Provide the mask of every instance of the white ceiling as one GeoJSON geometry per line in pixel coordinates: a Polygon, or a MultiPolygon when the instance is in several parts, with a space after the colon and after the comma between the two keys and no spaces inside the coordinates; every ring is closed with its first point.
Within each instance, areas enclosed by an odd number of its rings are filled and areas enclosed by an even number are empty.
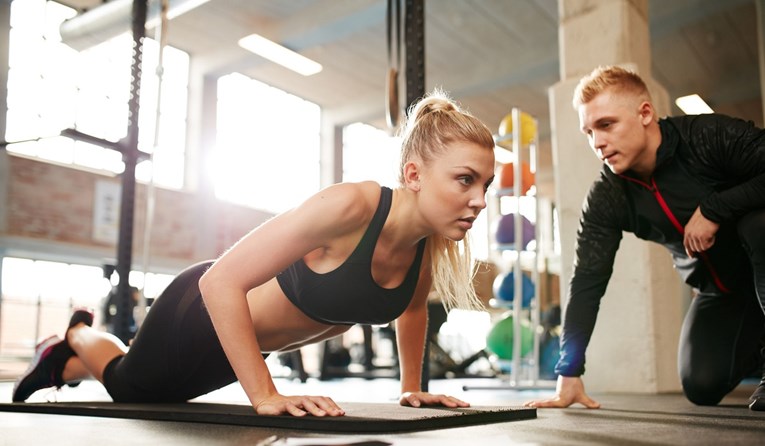
{"type": "MultiPolygon", "coordinates": [[[[169,22],[167,43],[191,53],[195,69],[212,76],[237,71],[316,103],[340,122],[365,121],[384,128],[385,82],[388,65],[386,45],[386,0],[213,0],[169,22]],[[322,63],[323,72],[306,78],[239,48],[237,39],[256,32],[322,63]]],[[[557,0],[425,0],[425,77],[427,90],[440,85],[494,130],[514,105],[540,119],[541,147],[540,178],[551,182],[548,88],[559,80],[557,0]]],[[[666,88],[672,99],[690,93],[699,93],[717,111],[763,123],[758,60],[756,13],[754,0],[649,0],[649,9],[654,78],[666,88]]],[[[101,5],[98,0],[63,0],[64,4],[83,10],[101,5]]]]}

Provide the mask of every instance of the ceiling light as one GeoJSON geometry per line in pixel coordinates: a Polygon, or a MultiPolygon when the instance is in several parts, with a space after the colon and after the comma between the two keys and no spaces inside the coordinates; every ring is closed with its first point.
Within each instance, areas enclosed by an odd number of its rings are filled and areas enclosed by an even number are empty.
{"type": "Polygon", "coordinates": [[[684,112],[689,115],[708,114],[714,113],[711,107],[697,94],[693,94],[691,95],[685,96],[677,98],[675,102],[678,107],[684,112]]]}
{"type": "Polygon", "coordinates": [[[239,45],[243,48],[280,65],[305,76],[309,76],[317,73],[322,70],[322,65],[257,34],[252,34],[239,40],[239,45]]]}

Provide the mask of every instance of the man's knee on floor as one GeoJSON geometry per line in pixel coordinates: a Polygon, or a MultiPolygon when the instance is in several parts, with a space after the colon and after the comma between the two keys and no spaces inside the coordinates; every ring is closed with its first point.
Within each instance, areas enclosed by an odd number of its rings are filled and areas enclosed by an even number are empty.
{"type": "Polygon", "coordinates": [[[681,379],[683,391],[687,399],[696,405],[707,406],[718,404],[726,394],[730,392],[730,385],[722,380],[716,378],[709,375],[702,374],[698,374],[694,376],[688,376],[681,379]]]}

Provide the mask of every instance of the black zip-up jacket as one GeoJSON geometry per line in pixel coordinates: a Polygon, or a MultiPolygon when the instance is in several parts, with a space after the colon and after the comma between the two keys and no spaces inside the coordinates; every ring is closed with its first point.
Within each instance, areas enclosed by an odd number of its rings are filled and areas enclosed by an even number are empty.
{"type": "Polygon", "coordinates": [[[634,233],[638,238],[659,243],[669,249],[676,269],[690,286],[703,291],[718,291],[725,293],[741,291],[754,292],[751,265],[738,239],[735,221],[751,210],[765,208],[765,132],[749,122],[722,115],[700,115],[665,118],[659,121],[662,138],[653,175],[647,183],[628,173],[615,175],[604,165],[599,177],[592,185],[584,203],[578,231],[573,274],[569,286],[568,300],[561,339],[561,356],[555,370],[561,376],[581,376],[584,372],[585,352],[594,327],[600,302],[612,273],[613,262],[624,231],[634,233]],[[698,206],[704,216],[720,225],[713,247],[695,258],[690,258],[685,254],[682,231],[698,206]]]}

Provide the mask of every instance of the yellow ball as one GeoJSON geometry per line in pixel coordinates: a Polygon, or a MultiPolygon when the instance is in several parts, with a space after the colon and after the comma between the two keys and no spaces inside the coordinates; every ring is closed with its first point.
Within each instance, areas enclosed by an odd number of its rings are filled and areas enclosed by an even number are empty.
{"type": "MultiPolygon", "coordinates": [[[[536,137],[536,121],[529,113],[521,112],[520,116],[521,128],[521,136],[520,138],[522,146],[528,146],[536,137]]],[[[498,134],[500,138],[507,138],[505,143],[499,144],[503,146],[511,146],[513,127],[513,122],[512,113],[508,113],[502,120],[499,125],[498,134]]]]}

